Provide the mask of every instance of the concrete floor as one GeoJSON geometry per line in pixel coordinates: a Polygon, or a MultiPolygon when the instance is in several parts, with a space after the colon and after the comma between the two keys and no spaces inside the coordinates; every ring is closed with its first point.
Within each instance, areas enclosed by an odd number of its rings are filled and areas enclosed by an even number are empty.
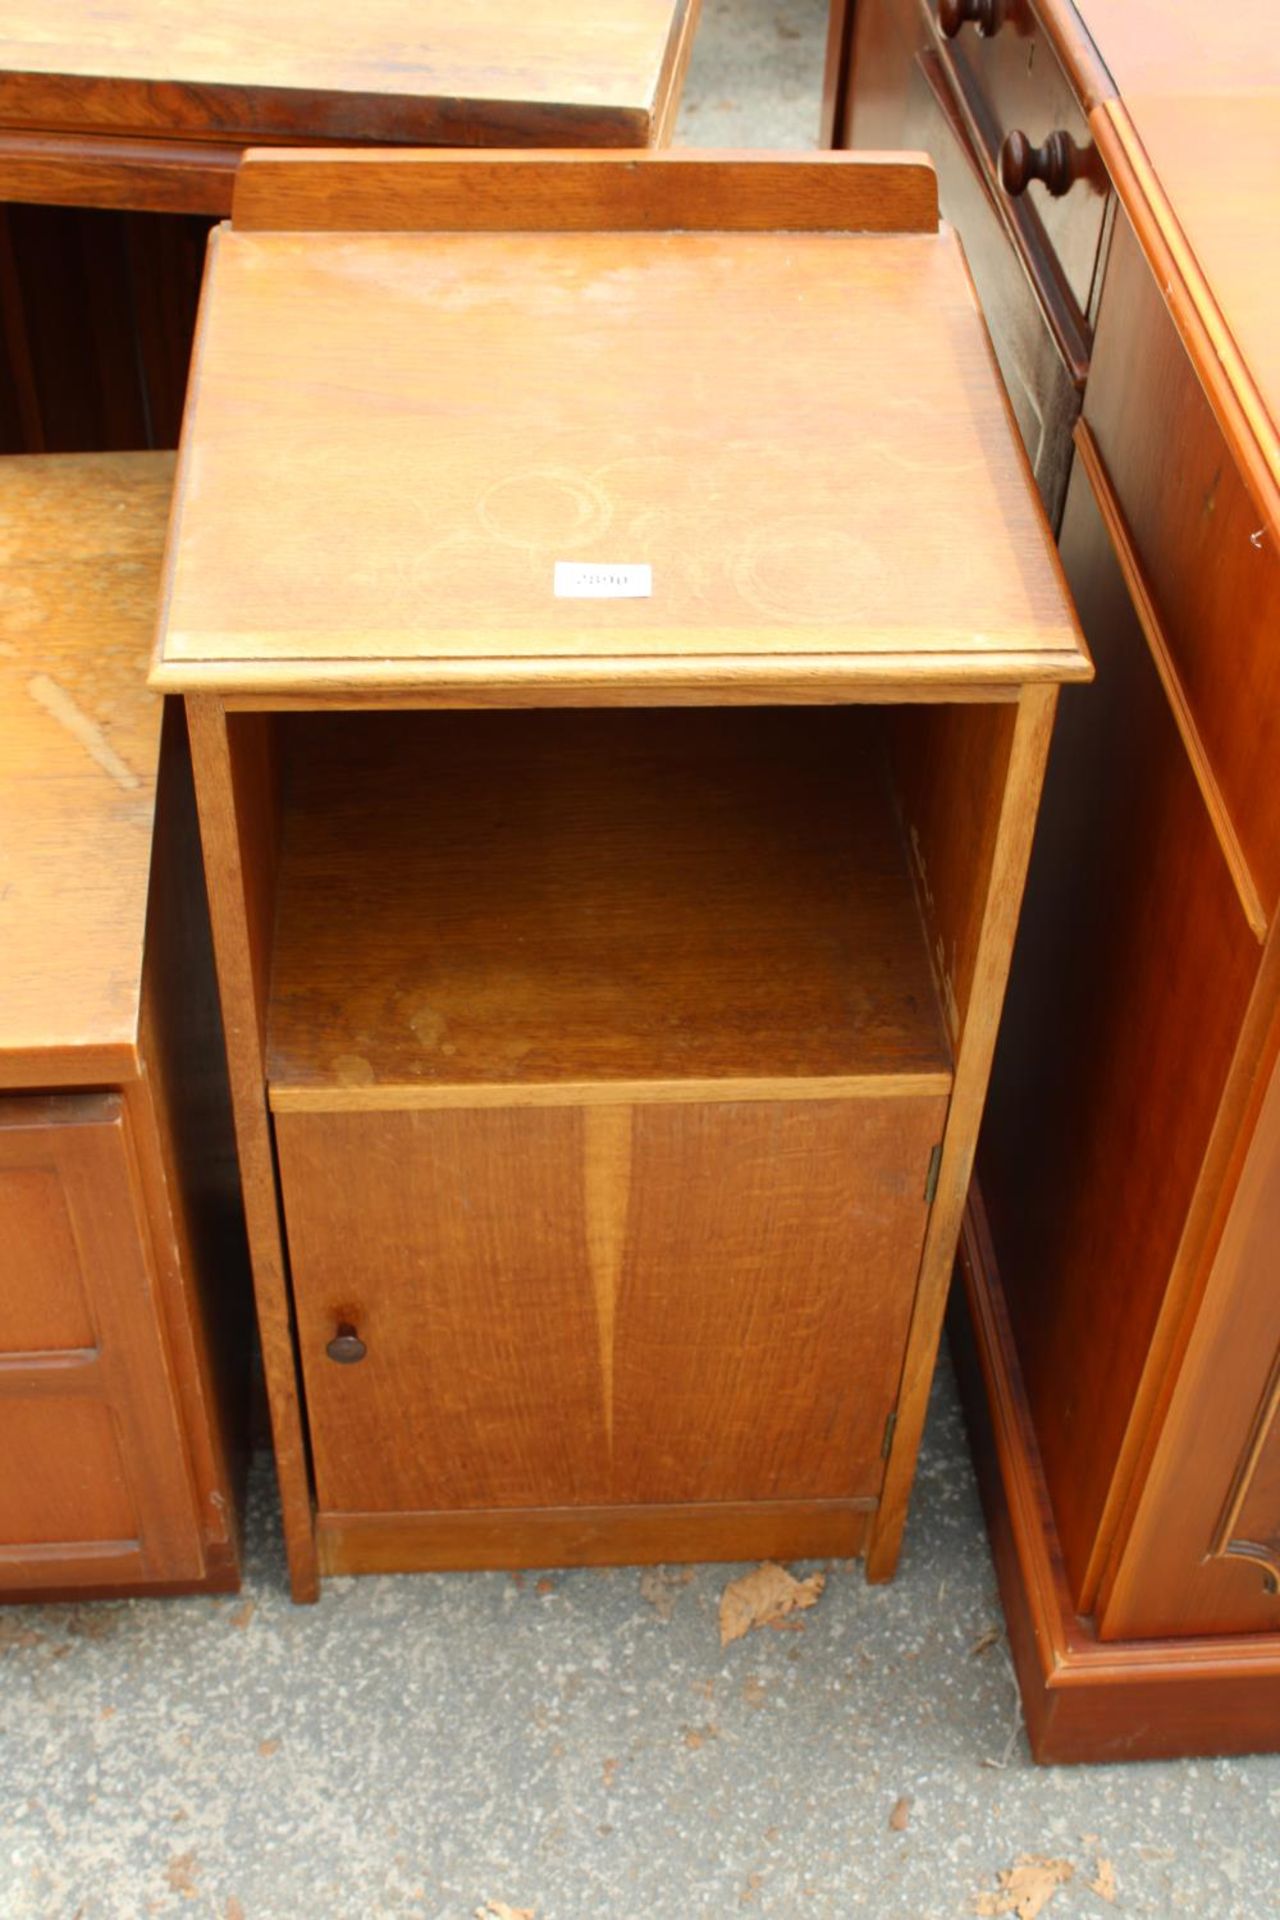
{"type": "MultiPolygon", "coordinates": [[[[464,1920],[527,1908],[541,1920],[695,1920],[738,1913],[834,1920],[945,1920],[974,1913],[1000,1872],[1024,1853],[1066,1861],[1074,1873],[1045,1909],[1051,1920],[1190,1914],[1201,1920],[1260,1920],[1278,1911],[1280,1758],[1064,1771],[1035,1769],[1026,1750],[982,1525],[950,1381],[939,1381],[899,1580],[870,1590],[856,1566],[833,1565],[822,1600],[789,1631],[761,1631],[721,1651],[716,1608],[732,1568],[335,1580],[314,1609],[288,1602],[271,1472],[264,1462],[252,1489],[246,1590],[240,1598],[0,1609],[0,1920],[131,1920],[150,1913],[228,1920],[464,1920]],[[1114,1901],[1093,1890],[1100,1858],[1114,1870],[1114,1901]]],[[[805,146],[816,133],[824,9],[819,0],[707,0],[679,136],[688,144],[805,146]]]]}
{"type": "Polygon", "coordinates": [[[739,1913],[818,1920],[945,1920],[975,1912],[976,1897],[1023,1853],[1067,1861],[1075,1873],[1046,1909],[1050,1920],[1188,1914],[1204,1920],[1259,1920],[1274,1913],[1280,1758],[1047,1772],[1028,1761],[981,1521],[949,1378],[937,1390],[901,1574],[891,1587],[868,1588],[857,1565],[832,1564],[823,1597],[792,1631],[759,1631],[721,1651],[716,1620],[721,1589],[741,1569],[621,1570],[334,1580],[313,1609],[289,1603],[272,1480],[265,1462],[254,1482],[247,1586],[242,1597],[0,1610],[0,1915],[5,1920],[130,1920],[153,1913],[225,1920],[469,1920],[491,1900],[548,1920],[702,1920],[739,1913]],[[1115,1872],[1114,1904],[1090,1890],[1102,1858],[1115,1872]]]}
{"type": "Polygon", "coordinates": [[[810,148],[817,146],[827,18],[827,0],[702,0],[701,15],[675,135],[676,145],[729,148],[810,148]]]}

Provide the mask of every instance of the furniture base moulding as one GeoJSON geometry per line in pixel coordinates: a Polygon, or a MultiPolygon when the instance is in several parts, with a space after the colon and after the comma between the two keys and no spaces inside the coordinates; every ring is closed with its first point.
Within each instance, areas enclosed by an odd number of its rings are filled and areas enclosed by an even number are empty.
{"type": "Polygon", "coordinates": [[[1210,1636],[1164,1641],[1100,1641],[1090,1621],[1075,1613],[1071,1599],[980,1198],[974,1195],[966,1215],[959,1260],[962,1288],[953,1300],[950,1332],[1032,1755],[1043,1764],[1076,1764],[1234,1754],[1272,1750],[1280,1736],[1280,1634],[1210,1636]]]}
{"type": "Polygon", "coordinates": [[[10,1558],[0,1555],[0,1582],[8,1589],[4,1598],[25,1605],[69,1604],[100,1600],[178,1598],[199,1594],[239,1592],[242,1583],[238,1549],[206,1547],[204,1562],[205,1570],[197,1579],[156,1582],[139,1577],[139,1553],[134,1543],[88,1543],[83,1557],[59,1548],[57,1565],[48,1584],[40,1584],[41,1570],[28,1549],[10,1558]]]}
{"type": "Polygon", "coordinates": [[[518,1569],[535,1567],[850,1558],[861,1555],[874,1500],[727,1503],[584,1508],[552,1508],[380,1514],[322,1513],[317,1516],[317,1541],[321,1574],[518,1569]]]}

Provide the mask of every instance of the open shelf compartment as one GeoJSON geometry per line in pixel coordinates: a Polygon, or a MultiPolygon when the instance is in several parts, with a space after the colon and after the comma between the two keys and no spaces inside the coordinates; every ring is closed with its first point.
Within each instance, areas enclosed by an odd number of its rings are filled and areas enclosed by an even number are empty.
{"type": "Polygon", "coordinates": [[[284,1110],[626,1097],[731,1097],[948,1091],[952,1059],[887,771],[887,709],[304,713],[279,718],[283,801],[267,1064],[271,1106],[284,1110]]]}

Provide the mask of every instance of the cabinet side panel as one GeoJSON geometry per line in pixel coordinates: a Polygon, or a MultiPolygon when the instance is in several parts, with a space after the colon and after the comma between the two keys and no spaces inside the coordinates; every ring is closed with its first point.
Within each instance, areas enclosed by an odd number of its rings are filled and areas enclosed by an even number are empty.
{"type": "Polygon", "coordinates": [[[309,1460],[300,1402],[298,1369],[270,1124],[266,1103],[263,1048],[279,836],[279,790],[271,716],[249,713],[229,719],[215,696],[189,696],[186,702],[245,1211],[293,1594],[298,1601],[314,1600],[318,1592],[309,1460]]]}
{"type": "Polygon", "coordinates": [[[208,1537],[231,1551],[247,1453],[252,1297],[241,1193],[184,713],[180,702],[170,701],[165,713],[149,901],[140,1041],[144,1080],[132,1108],[153,1196],[153,1238],[166,1283],[170,1335],[208,1537]]]}
{"type": "Polygon", "coordinates": [[[1187,1217],[1260,957],[1084,472],[1077,466],[1064,515],[1062,553],[1099,675],[1093,689],[1065,692],[980,1151],[982,1185],[1075,1603],[1088,1611],[1090,1573],[1138,1383],[1187,1217]]]}

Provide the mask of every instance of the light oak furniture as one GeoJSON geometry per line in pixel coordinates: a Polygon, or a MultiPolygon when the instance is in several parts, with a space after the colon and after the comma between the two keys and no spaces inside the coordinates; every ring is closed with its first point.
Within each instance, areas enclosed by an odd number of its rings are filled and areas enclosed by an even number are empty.
{"type": "Polygon", "coordinates": [[[303,143],[644,147],[669,141],[697,19],[698,0],[466,0],[363,0],[357,7],[313,0],[125,0],[106,9],[97,0],[9,0],[0,19],[0,450],[48,451],[176,445],[206,240],[211,219],[229,212],[235,167],[247,145],[303,143]]]}
{"type": "Polygon", "coordinates": [[[250,154],[211,252],[153,682],[187,696],[294,1593],[313,1598],[319,1572],[864,1552],[873,1579],[896,1563],[1059,681],[1089,673],[955,243],[937,228],[933,174],[912,161],[250,154]],[[651,567],[651,591],[630,599],[556,597],[555,565],[651,567]]]}
{"type": "Polygon", "coordinates": [[[0,1144],[0,1598],[235,1587],[239,1562],[238,1517],[251,1298],[184,719],[145,687],[172,473],[172,456],[145,454],[0,460],[0,1144]]]}
{"type": "Polygon", "coordinates": [[[1098,667],[1097,686],[1063,701],[963,1248],[972,1378],[991,1526],[1032,1742],[1048,1761],[1280,1747],[1280,933],[1280,432],[1280,74],[1272,7],[1250,0],[1217,15],[1177,0],[1035,1],[861,0],[833,24],[832,126],[853,144],[922,143],[938,157],[942,205],[961,231],[1046,500],[1061,517],[1060,551],[1098,667]],[[1064,357],[1054,314],[1072,292],[1077,357],[1064,357]]]}

